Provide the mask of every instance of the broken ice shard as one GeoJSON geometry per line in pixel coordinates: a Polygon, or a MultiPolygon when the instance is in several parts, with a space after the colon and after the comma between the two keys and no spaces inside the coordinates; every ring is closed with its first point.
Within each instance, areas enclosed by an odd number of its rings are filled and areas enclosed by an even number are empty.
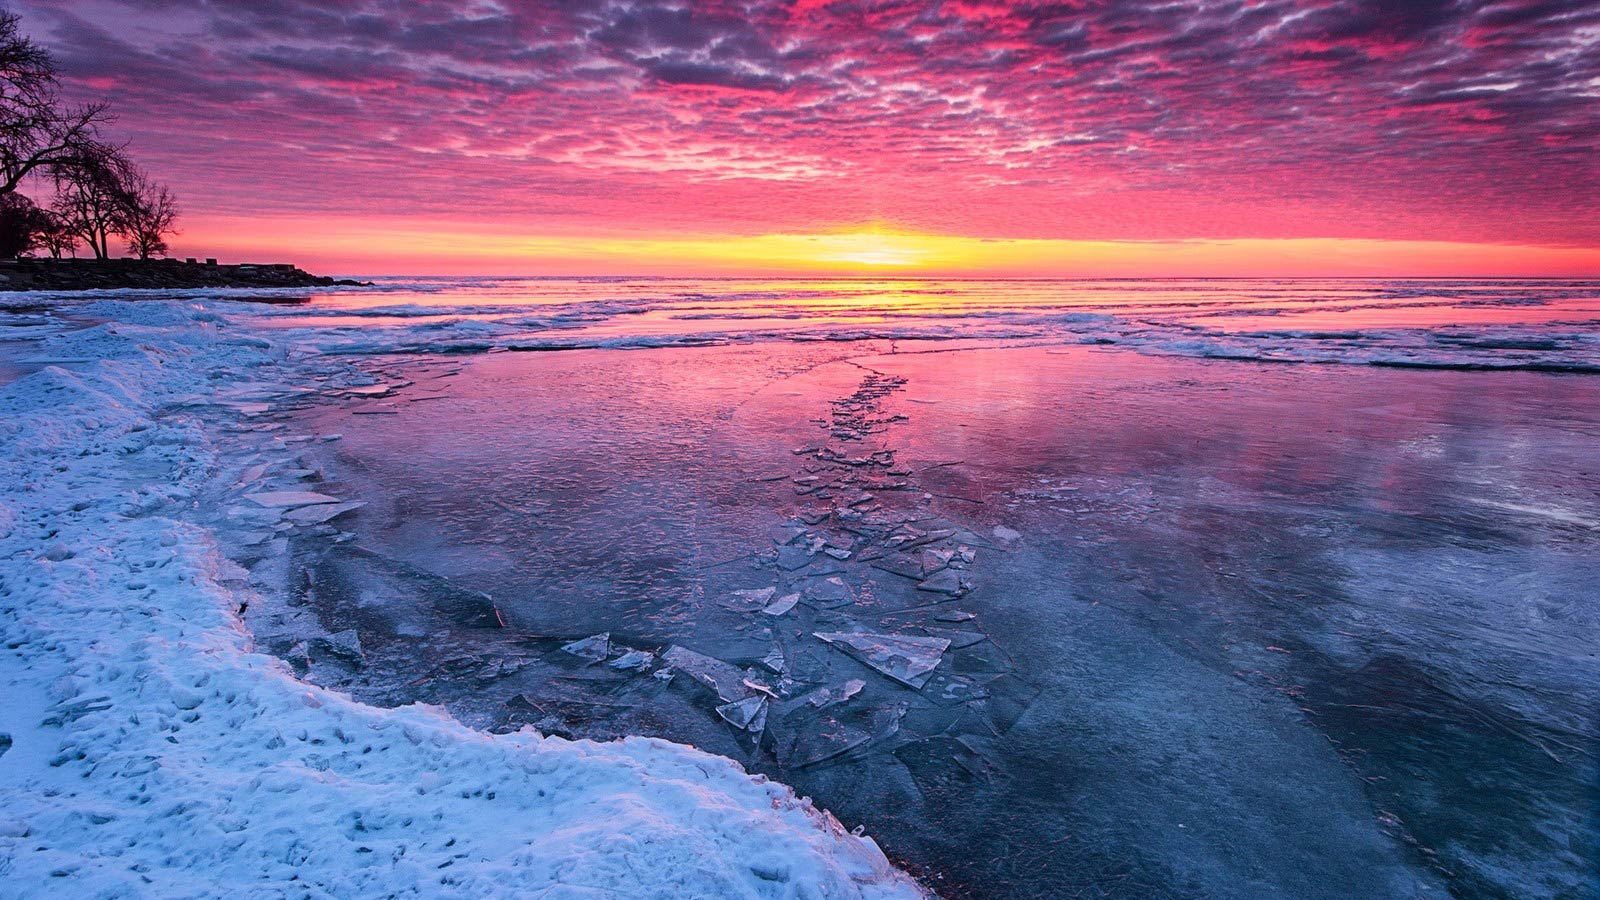
{"type": "Polygon", "coordinates": [[[917,584],[918,590],[944,594],[950,596],[960,596],[964,591],[957,570],[944,569],[917,584]]]}
{"type": "Polygon", "coordinates": [[[716,708],[717,713],[729,723],[742,730],[760,734],[766,725],[768,700],[762,695],[754,695],[741,700],[723,704],[716,708]]]}
{"type": "Polygon", "coordinates": [[[867,743],[871,738],[871,734],[859,728],[825,717],[806,725],[797,736],[792,756],[792,764],[800,768],[816,765],[841,756],[867,743]]]}
{"type": "Polygon", "coordinates": [[[606,632],[566,644],[560,648],[565,652],[591,663],[603,661],[609,654],[609,646],[610,634],[606,632]]]}
{"type": "Polygon", "coordinates": [[[949,550],[925,549],[921,556],[922,572],[927,575],[931,575],[949,566],[956,552],[949,550]]]}
{"type": "Polygon", "coordinates": [[[741,612],[752,612],[762,609],[770,603],[776,590],[773,586],[758,589],[734,591],[718,600],[719,605],[729,609],[741,612]]]}
{"type": "Polygon", "coordinates": [[[306,491],[271,491],[248,494],[244,497],[263,507],[272,508],[280,508],[299,507],[320,504],[331,504],[339,502],[337,498],[316,492],[306,491]]]}
{"type": "Polygon", "coordinates": [[[293,509],[284,515],[286,520],[300,524],[307,525],[322,524],[346,513],[363,507],[367,504],[358,500],[350,502],[330,504],[320,503],[293,509]]]}
{"type": "MultiPolygon", "coordinates": [[[[753,678],[747,677],[742,680],[743,685],[752,691],[761,693],[771,699],[777,699],[777,693],[774,689],[762,682],[753,678]]],[[[753,669],[748,671],[754,673],[753,669]]]]}
{"type": "Polygon", "coordinates": [[[353,663],[359,663],[365,660],[364,651],[357,632],[352,628],[325,636],[314,638],[311,642],[311,652],[337,657],[353,663]]]}
{"type": "Polygon", "coordinates": [[[794,546],[785,546],[780,548],[777,559],[779,567],[786,571],[792,571],[806,566],[811,560],[813,554],[809,553],[804,547],[794,546]]]}
{"type": "Polygon", "coordinates": [[[643,650],[630,650],[609,664],[610,668],[626,671],[642,670],[649,667],[654,661],[654,654],[643,650]]]}
{"type": "Polygon", "coordinates": [[[940,637],[950,641],[950,649],[963,649],[980,643],[988,638],[985,634],[977,632],[959,630],[935,628],[924,628],[931,636],[940,637]]]}
{"type": "Polygon", "coordinates": [[[755,693],[745,682],[744,673],[736,667],[724,661],[675,645],[663,652],[662,661],[676,670],[685,673],[701,684],[711,689],[724,704],[745,699],[755,693]]]}
{"type": "Polygon", "coordinates": [[[921,580],[925,576],[920,562],[905,554],[896,554],[875,560],[870,564],[875,568],[913,580],[921,580]]]}
{"type": "Polygon", "coordinates": [[[804,702],[817,709],[824,709],[847,701],[861,692],[865,687],[865,682],[859,679],[850,679],[844,683],[816,689],[803,697],[804,702]]]}
{"type": "Polygon", "coordinates": [[[789,524],[780,524],[769,527],[769,533],[774,543],[780,546],[786,545],[791,543],[805,532],[804,528],[789,524]]]}
{"type": "Polygon", "coordinates": [[[772,616],[781,616],[793,609],[800,599],[800,593],[790,593],[774,600],[761,610],[764,614],[772,616]]]}
{"type": "Polygon", "coordinates": [[[787,665],[785,656],[781,647],[774,645],[761,660],[762,665],[775,673],[780,674],[784,673],[787,665]]]}
{"type": "Polygon", "coordinates": [[[841,577],[833,576],[813,582],[804,589],[806,598],[817,606],[824,608],[834,608],[852,603],[855,599],[854,593],[849,586],[841,577]]]}
{"type": "Polygon", "coordinates": [[[858,632],[836,633],[815,633],[816,637],[855,657],[864,663],[891,678],[918,690],[925,684],[951,642],[942,638],[920,636],[858,632]]]}

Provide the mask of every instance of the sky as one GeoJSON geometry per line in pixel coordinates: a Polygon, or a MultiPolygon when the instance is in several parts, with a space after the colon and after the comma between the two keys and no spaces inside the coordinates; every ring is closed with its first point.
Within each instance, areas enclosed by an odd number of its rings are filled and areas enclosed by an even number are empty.
{"type": "Polygon", "coordinates": [[[336,273],[729,274],[791,271],[1037,275],[1600,275],[1600,3],[1540,0],[1225,0],[1218,2],[907,3],[896,0],[541,3],[493,0],[11,0],[26,29],[56,55],[74,97],[111,99],[135,157],[177,191],[185,212],[175,253],[292,262],[336,273]]]}

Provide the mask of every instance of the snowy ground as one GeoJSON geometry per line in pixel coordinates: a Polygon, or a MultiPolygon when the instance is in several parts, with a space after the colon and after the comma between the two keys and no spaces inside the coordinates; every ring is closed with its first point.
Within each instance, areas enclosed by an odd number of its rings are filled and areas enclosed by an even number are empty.
{"type": "Polygon", "coordinates": [[[7,896],[160,896],[917,897],[922,891],[892,868],[870,838],[850,835],[827,813],[728,760],[660,740],[632,739],[601,745],[523,733],[491,735],[469,729],[422,705],[382,711],[298,681],[285,663],[257,651],[238,618],[255,596],[248,577],[221,554],[216,527],[261,528],[263,541],[322,526],[287,515],[295,498],[274,497],[301,437],[253,429],[248,419],[277,398],[356,375],[340,365],[294,354],[201,307],[176,302],[82,306],[82,328],[28,310],[12,320],[10,383],[0,387],[0,688],[0,876],[7,896]],[[219,512],[195,499],[242,475],[237,504],[219,512]],[[256,440],[255,462],[242,462],[236,447],[256,440]]]}

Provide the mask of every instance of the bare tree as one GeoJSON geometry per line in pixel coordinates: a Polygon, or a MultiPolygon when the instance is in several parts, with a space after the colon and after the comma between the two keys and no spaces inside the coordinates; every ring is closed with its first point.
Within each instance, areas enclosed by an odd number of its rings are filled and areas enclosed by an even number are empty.
{"type": "Polygon", "coordinates": [[[39,171],[52,171],[81,159],[86,146],[98,143],[98,126],[111,121],[104,103],[75,106],[64,105],[60,99],[55,64],[49,53],[20,32],[18,15],[0,9],[0,195],[13,193],[25,178],[39,171]]]}
{"type": "Polygon", "coordinates": [[[43,241],[57,258],[81,241],[89,246],[97,259],[110,258],[109,237],[119,234],[142,260],[167,253],[166,236],[174,234],[178,208],[171,191],[131,164],[120,147],[99,139],[99,126],[110,121],[105,104],[69,106],[61,101],[55,64],[49,53],[20,32],[19,16],[0,8],[0,201],[0,252],[15,245],[21,253],[43,241]],[[49,175],[57,189],[51,213],[40,211],[15,191],[31,175],[49,175]]]}
{"type": "Polygon", "coordinates": [[[130,167],[124,177],[123,190],[124,209],[118,233],[127,241],[129,249],[143,261],[155,256],[164,256],[168,251],[166,236],[178,233],[175,225],[179,212],[175,198],[166,185],[154,182],[143,170],[130,167]]]}
{"type": "Polygon", "coordinates": [[[109,236],[128,231],[130,186],[137,173],[119,148],[98,142],[79,151],[70,162],[55,169],[56,193],[53,210],[68,230],[90,247],[96,259],[109,259],[109,236]]]}

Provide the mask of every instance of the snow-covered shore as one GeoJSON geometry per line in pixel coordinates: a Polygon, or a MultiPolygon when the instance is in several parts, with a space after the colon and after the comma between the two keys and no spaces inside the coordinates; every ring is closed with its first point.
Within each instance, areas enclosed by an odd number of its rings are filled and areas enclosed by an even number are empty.
{"type": "Polygon", "coordinates": [[[664,741],[570,742],[526,732],[498,736],[472,731],[432,707],[377,709],[297,680],[286,664],[255,649],[237,613],[254,595],[245,572],[226,559],[203,497],[231,464],[217,436],[237,398],[275,380],[289,389],[304,372],[304,360],[285,347],[196,303],[98,303],[90,312],[111,322],[52,333],[28,353],[56,362],[0,388],[0,692],[0,731],[12,741],[0,757],[0,882],[10,896],[156,896],[919,897],[924,892],[891,866],[869,837],[849,835],[832,816],[728,760],[664,741]]]}

